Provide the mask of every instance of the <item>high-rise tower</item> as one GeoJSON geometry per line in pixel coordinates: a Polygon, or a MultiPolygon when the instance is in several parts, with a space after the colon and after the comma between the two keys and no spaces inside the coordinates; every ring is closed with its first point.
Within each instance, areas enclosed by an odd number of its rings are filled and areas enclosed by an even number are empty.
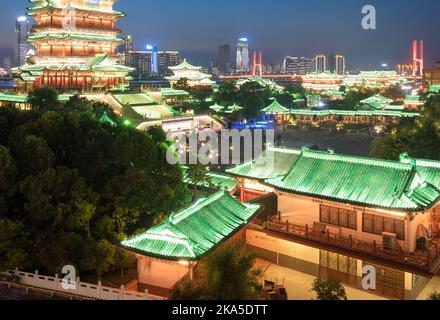
{"type": "Polygon", "coordinates": [[[248,39],[246,38],[240,38],[237,47],[237,51],[236,68],[238,72],[249,72],[250,70],[250,63],[249,48],[248,39]]]}
{"type": "Polygon", "coordinates": [[[222,44],[224,45],[220,45],[219,50],[218,67],[221,72],[225,74],[229,72],[231,67],[231,46],[227,44],[222,44]]]}
{"type": "Polygon", "coordinates": [[[15,59],[15,66],[19,66],[24,64],[27,56],[32,47],[27,39],[30,34],[31,30],[31,24],[28,18],[23,16],[16,19],[16,26],[15,30],[16,34],[15,59]]]}
{"type": "Polygon", "coordinates": [[[17,83],[19,88],[27,90],[35,86],[48,85],[64,91],[101,91],[126,84],[126,75],[134,69],[119,64],[120,59],[115,53],[116,47],[125,41],[118,37],[120,30],[116,28],[116,22],[126,14],[113,10],[113,5],[118,0],[32,0],[34,6],[29,8],[28,15],[36,20],[28,39],[36,48],[36,54],[24,65],[15,69],[17,83]]]}
{"type": "Polygon", "coordinates": [[[420,42],[414,39],[412,48],[413,50],[413,75],[414,77],[423,75],[424,65],[424,41],[420,39],[420,42]]]}
{"type": "Polygon", "coordinates": [[[328,69],[328,64],[326,55],[322,54],[318,55],[317,55],[314,60],[315,60],[315,72],[319,73],[323,73],[327,71],[328,69]]]}
{"type": "Polygon", "coordinates": [[[341,75],[342,76],[346,74],[346,66],[345,57],[342,55],[339,54],[334,56],[335,62],[335,69],[334,71],[337,75],[341,75]]]}

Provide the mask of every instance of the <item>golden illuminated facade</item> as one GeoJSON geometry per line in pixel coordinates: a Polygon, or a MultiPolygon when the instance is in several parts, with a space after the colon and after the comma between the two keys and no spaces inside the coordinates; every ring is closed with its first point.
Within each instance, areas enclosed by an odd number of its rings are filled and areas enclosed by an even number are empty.
{"type": "Polygon", "coordinates": [[[116,28],[116,23],[125,13],[112,10],[116,0],[29,0],[34,6],[29,8],[28,14],[36,21],[28,40],[36,47],[36,54],[30,58],[25,65],[15,69],[19,89],[28,90],[34,86],[49,85],[62,90],[75,90],[84,92],[101,91],[126,85],[127,74],[134,70],[120,64],[115,52],[116,47],[124,41],[118,37],[120,30],[116,28]]]}

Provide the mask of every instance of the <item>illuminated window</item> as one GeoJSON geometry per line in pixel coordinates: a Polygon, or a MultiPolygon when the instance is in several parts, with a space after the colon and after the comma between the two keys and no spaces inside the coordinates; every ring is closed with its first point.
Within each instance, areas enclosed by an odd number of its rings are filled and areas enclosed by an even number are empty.
{"type": "Polygon", "coordinates": [[[370,214],[364,213],[363,216],[363,232],[381,235],[385,232],[390,233],[396,233],[398,240],[405,240],[405,226],[404,221],[390,218],[386,218],[370,214]]]}
{"type": "Polygon", "coordinates": [[[354,211],[321,205],[320,210],[320,222],[333,225],[342,227],[357,230],[357,215],[356,211],[354,211]]]}

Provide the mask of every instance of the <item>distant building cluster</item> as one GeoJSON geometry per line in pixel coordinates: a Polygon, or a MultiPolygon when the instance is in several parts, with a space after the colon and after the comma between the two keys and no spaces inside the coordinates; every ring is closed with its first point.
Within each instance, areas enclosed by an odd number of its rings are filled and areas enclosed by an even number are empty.
{"type": "Polygon", "coordinates": [[[323,54],[317,54],[314,58],[300,57],[295,57],[289,56],[285,58],[283,66],[284,73],[288,74],[297,75],[306,75],[312,73],[323,73],[328,72],[336,74],[341,76],[346,74],[346,66],[345,57],[342,55],[336,55],[332,54],[329,57],[323,54]]]}
{"type": "Polygon", "coordinates": [[[128,35],[125,39],[124,50],[123,51],[125,65],[137,69],[132,74],[133,77],[142,79],[156,76],[163,77],[172,76],[172,71],[168,68],[176,66],[182,63],[183,59],[179,51],[158,51],[157,46],[147,45],[145,50],[135,50],[134,45],[134,40],[132,36],[128,35]]]}

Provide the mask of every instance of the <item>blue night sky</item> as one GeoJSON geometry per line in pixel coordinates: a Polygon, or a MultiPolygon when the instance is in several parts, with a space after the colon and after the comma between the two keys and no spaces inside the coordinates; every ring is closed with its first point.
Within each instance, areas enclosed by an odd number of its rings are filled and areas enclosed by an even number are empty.
{"type": "MultiPolygon", "coordinates": [[[[440,0],[271,0],[226,0],[218,1],[196,0],[163,0],[157,1],[141,0],[120,0],[116,5],[117,9],[126,12],[128,16],[119,23],[119,27],[126,33],[134,34],[137,47],[141,49],[148,43],[156,44],[160,49],[180,50],[194,62],[204,64],[215,58],[220,39],[233,45],[239,37],[245,36],[250,39],[251,49],[263,49],[265,63],[280,63],[282,58],[287,55],[299,55],[312,56],[320,52],[328,53],[339,52],[345,54],[348,65],[358,67],[377,66],[383,63],[393,64],[410,62],[411,52],[410,47],[412,39],[425,39],[426,60],[429,66],[440,59],[440,20],[438,15],[440,11],[440,0]],[[362,7],[368,4],[374,5],[377,10],[377,31],[366,31],[361,28],[362,7]]],[[[0,15],[0,47],[3,51],[14,46],[14,19],[25,13],[25,8],[30,4],[25,0],[13,0],[3,6],[0,15]]]]}

